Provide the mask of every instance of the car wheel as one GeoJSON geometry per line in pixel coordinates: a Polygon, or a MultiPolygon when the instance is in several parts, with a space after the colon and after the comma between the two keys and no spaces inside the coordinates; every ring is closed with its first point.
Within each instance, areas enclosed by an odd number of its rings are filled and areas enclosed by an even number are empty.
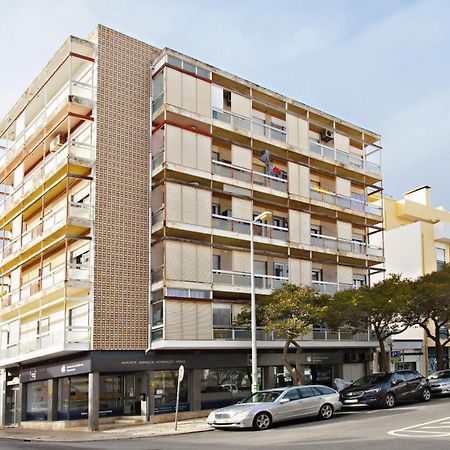
{"type": "Polygon", "coordinates": [[[387,408],[392,408],[395,406],[396,402],[396,400],[394,394],[390,393],[387,393],[384,400],[384,407],[387,408]]]}
{"type": "Polygon", "coordinates": [[[421,394],[421,398],[420,399],[421,401],[426,402],[430,400],[431,398],[431,393],[430,389],[426,388],[424,388],[421,394]]]}
{"type": "Polygon", "coordinates": [[[259,412],[255,417],[253,423],[253,428],[256,430],[264,430],[269,428],[272,422],[272,418],[270,414],[266,412],[259,412]]]}
{"type": "Polygon", "coordinates": [[[331,418],[333,415],[334,409],[333,411],[333,406],[329,404],[324,404],[320,409],[318,414],[320,419],[326,420],[331,418]]]}

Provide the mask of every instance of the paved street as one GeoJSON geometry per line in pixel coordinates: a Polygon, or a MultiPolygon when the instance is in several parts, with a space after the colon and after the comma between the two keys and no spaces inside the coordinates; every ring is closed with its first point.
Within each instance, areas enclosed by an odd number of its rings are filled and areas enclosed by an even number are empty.
{"type": "Polygon", "coordinates": [[[127,448],[129,450],[160,450],[173,449],[182,450],[212,449],[216,450],[227,449],[291,449],[300,448],[347,450],[373,449],[398,450],[422,450],[426,449],[447,450],[450,446],[450,398],[439,398],[425,404],[412,403],[400,406],[392,410],[368,410],[346,411],[338,414],[335,418],[327,422],[315,420],[304,420],[276,426],[269,430],[261,432],[243,431],[214,431],[186,435],[110,441],[78,443],[44,443],[0,440],[0,449],[5,450],[28,449],[37,450],[58,449],[77,450],[86,449],[111,450],[127,448]]]}

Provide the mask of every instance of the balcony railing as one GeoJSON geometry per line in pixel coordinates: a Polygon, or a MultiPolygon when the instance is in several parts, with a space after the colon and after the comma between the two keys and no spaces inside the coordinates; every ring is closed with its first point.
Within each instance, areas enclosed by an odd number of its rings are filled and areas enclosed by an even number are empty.
{"type": "Polygon", "coordinates": [[[383,249],[380,247],[368,244],[361,242],[344,239],[325,235],[317,234],[311,234],[311,245],[319,247],[326,249],[347,251],[352,253],[371,256],[383,256],[383,249]]]}
{"type": "MultiPolygon", "coordinates": [[[[307,340],[324,341],[344,341],[363,342],[376,341],[376,337],[369,331],[354,332],[342,330],[334,332],[323,328],[313,328],[311,333],[301,336],[298,340],[303,341],[307,340]]],[[[213,327],[213,339],[218,340],[230,340],[251,341],[251,331],[246,329],[230,327],[213,327]]],[[[257,340],[262,341],[273,341],[277,340],[284,341],[284,338],[279,337],[275,332],[266,333],[262,328],[258,327],[256,332],[257,340]]]]}
{"type": "Polygon", "coordinates": [[[151,221],[151,225],[153,226],[157,224],[162,222],[164,218],[164,206],[163,204],[160,208],[152,213],[151,221]]]}
{"type": "Polygon", "coordinates": [[[234,113],[216,108],[212,108],[212,118],[224,122],[233,126],[234,127],[243,129],[249,131],[254,134],[279,141],[286,142],[286,131],[282,129],[258,122],[234,113]]]}
{"type": "MultiPolygon", "coordinates": [[[[215,228],[250,235],[250,223],[251,222],[227,216],[212,214],[212,226],[215,228]]],[[[265,224],[263,223],[254,224],[254,235],[272,239],[277,239],[287,241],[288,237],[288,228],[265,224]]]]}
{"type": "Polygon", "coordinates": [[[75,80],[72,80],[64,85],[61,89],[32,121],[25,128],[14,140],[7,142],[6,152],[0,158],[0,169],[6,165],[16,157],[23,149],[24,145],[38,133],[42,129],[44,125],[50,118],[61,106],[69,101],[69,96],[73,96],[90,100],[95,100],[96,87],[92,85],[75,80]]]}
{"type": "Polygon", "coordinates": [[[353,289],[353,285],[352,284],[344,283],[330,282],[320,281],[312,281],[312,287],[318,291],[322,293],[332,295],[339,291],[349,290],[353,289]]]}
{"type": "Polygon", "coordinates": [[[92,220],[92,209],[91,205],[80,203],[70,202],[67,211],[66,204],[51,214],[46,216],[30,228],[25,231],[19,236],[8,242],[3,247],[2,252],[3,262],[6,262],[6,260],[16,256],[66,224],[66,219],[77,219],[85,220],[87,226],[87,222],[92,220]]]}
{"type": "MultiPolygon", "coordinates": [[[[221,284],[244,287],[251,287],[251,277],[250,273],[215,269],[213,269],[213,282],[217,284],[221,284]]],[[[289,282],[289,277],[284,277],[256,274],[254,275],[255,283],[255,288],[266,289],[270,289],[272,290],[280,288],[284,284],[289,282]]]]}
{"type": "Polygon", "coordinates": [[[212,159],[212,173],[234,179],[240,181],[251,183],[258,185],[285,192],[287,192],[287,179],[270,175],[244,168],[228,163],[212,159]]]}
{"type": "Polygon", "coordinates": [[[320,189],[310,187],[310,195],[311,199],[316,200],[330,204],[357,211],[380,216],[382,215],[382,210],[381,206],[375,205],[359,199],[348,197],[338,194],[320,189]]]}
{"type": "Polygon", "coordinates": [[[152,170],[155,170],[161,166],[162,166],[165,160],[165,152],[164,150],[162,151],[156,155],[152,156],[152,170]]]}
{"type": "Polygon", "coordinates": [[[313,141],[309,141],[309,148],[310,152],[321,156],[325,158],[352,166],[361,171],[370,172],[380,175],[381,173],[381,165],[374,162],[369,161],[366,156],[348,153],[329,147],[325,146],[313,141]]]}
{"type": "Polygon", "coordinates": [[[68,156],[71,156],[93,162],[95,158],[95,145],[77,141],[73,139],[63,145],[62,147],[45,158],[42,163],[32,170],[17,187],[14,188],[10,194],[4,197],[0,204],[0,214],[5,214],[20,203],[28,195],[40,186],[62,167],[67,164],[68,156]]]}
{"type": "MultiPolygon", "coordinates": [[[[38,297],[46,293],[48,293],[59,287],[61,283],[65,281],[66,273],[66,265],[62,264],[43,276],[34,278],[23,284],[19,287],[6,294],[1,297],[1,304],[2,310],[11,306],[17,307],[22,306],[28,302],[32,298],[36,296],[38,297]]],[[[67,267],[67,280],[90,281],[91,275],[89,266],[73,263],[69,263],[67,267]]]]}
{"type": "Polygon", "coordinates": [[[56,333],[46,333],[16,344],[11,344],[0,350],[0,359],[6,359],[16,357],[20,355],[41,350],[63,344],[90,344],[90,327],[86,326],[87,327],[66,327],[64,331],[56,333]]]}

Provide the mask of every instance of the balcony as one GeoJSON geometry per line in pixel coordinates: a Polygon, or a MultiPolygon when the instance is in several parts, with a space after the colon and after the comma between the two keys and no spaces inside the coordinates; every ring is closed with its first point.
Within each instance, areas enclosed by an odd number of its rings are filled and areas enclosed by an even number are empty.
{"type": "Polygon", "coordinates": [[[286,142],[286,131],[281,129],[257,122],[229,111],[221,110],[217,108],[212,108],[212,118],[228,124],[233,127],[242,129],[248,131],[254,135],[261,136],[277,141],[286,142]]]}
{"type": "MultiPolygon", "coordinates": [[[[329,160],[345,164],[351,166],[356,170],[366,172],[370,172],[380,176],[381,174],[381,165],[368,160],[368,156],[359,155],[343,152],[339,150],[325,146],[313,141],[309,141],[309,151],[322,157],[329,160]]],[[[374,154],[374,152],[370,152],[370,156],[374,154]]],[[[378,153],[381,149],[377,149],[378,153]]]]}
{"type": "Polygon", "coordinates": [[[40,164],[24,177],[24,180],[7,195],[0,204],[0,215],[5,215],[22,202],[32,193],[38,188],[42,186],[47,180],[68,163],[77,163],[84,166],[92,167],[95,160],[95,146],[73,139],[66,143],[59,149],[55,152],[50,153],[40,164]]]}
{"type": "Polygon", "coordinates": [[[381,206],[369,203],[365,201],[354,198],[348,197],[338,194],[320,189],[310,187],[310,199],[315,200],[322,202],[335,206],[337,206],[359,212],[364,213],[380,216],[382,216],[382,210],[381,206]]]}
{"type": "Polygon", "coordinates": [[[153,226],[163,222],[164,218],[164,205],[162,205],[162,206],[152,213],[151,220],[151,225],[153,226]]]}
{"type": "Polygon", "coordinates": [[[332,282],[318,281],[312,281],[312,288],[322,293],[330,295],[334,295],[336,292],[341,291],[349,290],[353,289],[353,285],[352,284],[332,282]]]}
{"type": "Polygon", "coordinates": [[[91,205],[80,203],[70,202],[68,208],[64,205],[52,213],[45,216],[30,228],[25,231],[19,236],[8,242],[6,242],[2,250],[2,265],[7,264],[19,255],[28,251],[34,246],[43,240],[67,225],[78,226],[88,228],[92,225],[93,213],[91,205]]]}
{"type": "Polygon", "coordinates": [[[212,162],[212,174],[219,175],[226,177],[260,186],[268,187],[268,188],[284,192],[287,192],[287,179],[282,178],[265,174],[261,172],[255,171],[213,159],[212,162]]]}
{"type": "MultiPolygon", "coordinates": [[[[213,284],[228,285],[239,287],[251,287],[251,277],[250,273],[244,272],[238,272],[225,270],[213,269],[213,284]]],[[[284,277],[254,274],[255,288],[274,290],[280,288],[284,284],[289,282],[289,277],[284,277]]]]}
{"type": "MultiPolygon", "coordinates": [[[[212,224],[213,228],[250,235],[250,222],[245,220],[237,219],[227,216],[212,214],[212,224]]],[[[254,236],[258,236],[271,239],[277,239],[287,241],[288,239],[288,228],[281,227],[262,223],[254,224],[254,236]]]]}
{"type": "Polygon", "coordinates": [[[17,360],[27,359],[24,355],[34,352],[49,350],[54,347],[60,346],[64,347],[70,343],[72,348],[74,343],[78,350],[88,350],[90,346],[90,327],[65,327],[64,331],[43,334],[34,338],[15,344],[9,344],[7,347],[0,350],[0,360],[13,358],[17,360]]]}
{"type": "Polygon", "coordinates": [[[44,129],[44,125],[52,118],[61,107],[69,102],[92,105],[95,100],[96,90],[95,86],[75,80],[71,80],[57,93],[41,111],[25,128],[13,141],[7,141],[6,152],[0,158],[0,170],[5,167],[21,153],[25,145],[39,133],[44,129]]]}
{"type": "MultiPolygon", "coordinates": [[[[322,327],[313,328],[310,333],[300,337],[298,341],[329,341],[362,342],[373,342],[377,341],[376,337],[369,331],[362,331],[354,333],[351,331],[341,330],[334,332],[322,327]]],[[[213,332],[213,339],[218,340],[228,340],[251,341],[251,331],[243,328],[223,327],[224,328],[214,327],[213,332]]],[[[276,332],[266,333],[262,328],[258,327],[256,333],[258,341],[285,341],[277,335],[276,332]]]]}
{"type": "Polygon", "coordinates": [[[66,265],[62,264],[43,276],[35,278],[23,284],[18,288],[4,295],[0,298],[1,306],[1,313],[14,310],[22,307],[64,288],[66,280],[75,290],[80,289],[87,289],[91,278],[91,272],[89,266],[73,263],[67,264],[67,280],[66,277],[66,265]]]}
{"type": "Polygon", "coordinates": [[[368,244],[362,242],[349,240],[318,234],[311,234],[311,245],[325,249],[345,251],[359,255],[363,255],[375,257],[383,257],[383,249],[380,247],[368,244]]]}

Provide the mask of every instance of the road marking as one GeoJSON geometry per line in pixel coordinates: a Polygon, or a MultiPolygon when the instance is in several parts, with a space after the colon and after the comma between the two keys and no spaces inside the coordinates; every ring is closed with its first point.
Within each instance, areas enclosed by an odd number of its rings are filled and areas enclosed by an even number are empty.
{"type": "Polygon", "coordinates": [[[369,414],[381,412],[400,412],[406,410],[416,410],[419,408],[415,407],[402,407],[400,408],[385,409],[381,409],[370,411],[368,411],[367,414],[369,414]]]}
{"type": "Polygon", "coordinates": [[[445,437],[450,436],[450,431],[448,426],[443,424],[448,424],[449,417],[436,420],[417,424],[388,432],[389,435],[405,437],[423,437],[421,438],[430,437],[445,437]],[[442,431],[427,431],[430,429],[439,429],[442,431]]]}

